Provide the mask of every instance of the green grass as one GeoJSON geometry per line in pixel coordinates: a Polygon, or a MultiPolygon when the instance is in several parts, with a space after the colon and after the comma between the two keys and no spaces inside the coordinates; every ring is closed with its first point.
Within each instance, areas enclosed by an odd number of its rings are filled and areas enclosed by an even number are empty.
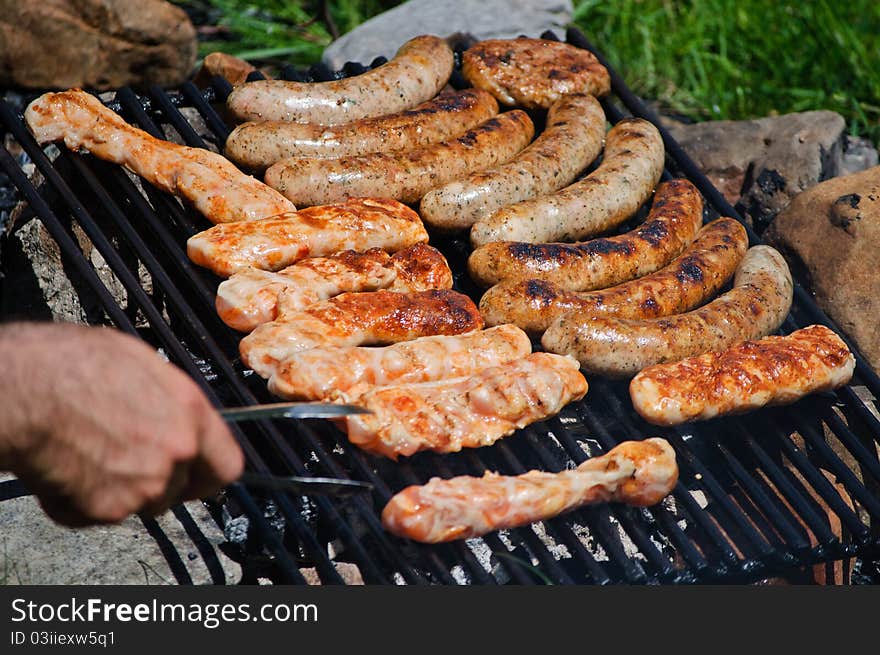
{"type": "Polygon", "coordinates": [[[657,99],[670,110],[699,119],[740,119],[812,109],[831,109],[843,113],[854,133],[866,133],[876,142],[880,134],[880,6],[876,0],[777,2],[762,0],[714,0],[675,2],[668,0],[619,0],[614,2],[576,1],[575,21],[621,73],[632,88],[643,96],[657,99]]]}
{"type": "MultiPolygon", "coordinates": [[[[658,100],[667,110],[697,119],[741,119],[813,109],[832,109],[844,115],[853,133],[868,135],[876,144],[880,135],[880,3],[875,0],[777,2],[765,0],[614,0],[575,0],[575,21],[639,95],[658,100]]],[[[368,18],[399,3],[379,0],[347,0],[320,2],[289,0],[180,0],[178,4],[211,12],[235,41],[203,40],[201,54],[220,49],[249,59],[314,63],[335,33],[345,33],[368,18]]]]}

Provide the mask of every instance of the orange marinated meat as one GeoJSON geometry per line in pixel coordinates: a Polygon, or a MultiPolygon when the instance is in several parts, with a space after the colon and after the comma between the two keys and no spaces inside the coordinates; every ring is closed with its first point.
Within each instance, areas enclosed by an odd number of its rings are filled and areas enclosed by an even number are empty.
{"type": "Polygon", "coordinates": [[[853,375],[856,360],[842,339],[826,326],[813,325],[784,336],[770,336],[759,340],[740,343],[727,350],[708,353],[674,363],[651,366],[640,372],[630,383],[630,394],[635,409],[646,421],[660,425],[672,425],[750,411],[764,406],[792,403],[810,393],[830,390],[846,384],[853,375]]]}
{"type": "Polygon", "coordinates": [[[428,235],[417,213],[405,205],[387,198],[354,198],[341,203],[311,207],[277,217],[255,221],[218,225],[191,237],[187,242],[187,254],[194,263],[210,269],[219,276],[227,277],[245,267],[251,266],[263,270],[278,271],[304,258],[326,256],[345,250],[363,251],[375,247],[394,252],[428,240],[428,235]]]}
{"type": "Polygon", "coordinates": [[[300,352],[281,362],[269,381],[269,391],[284,398],[294,400],[317,400],[328,399],[340,393],[347,393],[354,389],[425,382],[469,376],[487,368],[525,357],[531,353],[531,342],[525,333],[511,324],[452,336],[428,336],[383,347],[338,347],[316,348],[300,352]]]}
{"type": "Polygon", "coordinates": [[[254,178],[243,173],[224,157],[204,149],[188,147],[158,139],[127,123],[93,96],[77,89],[45,94],[32,102],[25,111],[25,121],[39,143],[62,140],[69,149],[86,149],[95,157],[121,165],[159,189],[183,198],[214,224],[266,218],[295,210],[295,206],[276,191],[254,178]]]}
{"type": "Polygon", "coordinates": [[[446,453],[489,445],[520,428],[558,413],[565,405],[584,396],[588,386],[574,359],[545,353],[533,353],[527,357],[486,369],[468,377],[437,381],[377,388],[363,393],[340,394],[341,399],[368,408],[373,414],[350,416],[345,419],[348,441],[365,450],[394,459],[424,450],[446,453]]]}
{"type": "Polygon", "coordinates": [[[461,476],[450,479],[433,478],[425,485],[408,487],[392,497],[382,512],[382,523],[387,530],[399,536],[426,543],[435,543],[480,536],[496,530],[521,526],[553,517],[581,506],[614,501],[642,507],[657,504],[673,490],[678,478],[678,468],[672,447],[663,438],[650,438],[643,441],[623,442],[604,455],[587,460],[575,469],[554,473],[533,471],[517,476],[504,476],[489,472],[482,477],[461,476]]]}
{"type": "Polygon", "coordinates": [[[443,255],[433,247],[421,243],[391,255],[377,247],[364,252],[348,250],[330,256],[305,259],[277,272],[266,271],[251,267],[241,269],[219,285],[217,291],[216,308],[222,320],[231,327],[242,332],[250,332],[260,324],[276,319],[280,313],[300,310],[312,304],[346,292],[386,289],[393,291],[422,291],[430,289],[449,289],[452,285],[452,274],[443,255]]]}
{"type": "Polygon", "coordinates": [[[301,311],[284,314],[277,320],[260,325],[240,342],[240,354],[244,363],[265,378],[269,378],[275,371],[279,363],[298,352],[313,348],[333,346],[383,345],[411,340],[422,336],[459,334],[483,328],[483,322],[475,305],[467,296],[450,290],[434,290],[410,293],[403,293],[381,290],[372,292],[346,293],[314,304],[301,311]]]}

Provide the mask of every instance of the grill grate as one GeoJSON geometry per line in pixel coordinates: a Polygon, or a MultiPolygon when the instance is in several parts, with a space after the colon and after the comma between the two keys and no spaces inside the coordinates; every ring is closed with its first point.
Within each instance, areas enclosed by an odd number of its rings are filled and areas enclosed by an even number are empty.
{"type": "MultiPolygon", "coordinates": [[[[745,582],[772,575],[797,575],[808,565],[858,556],[873,558],[880,554],[880,459],[880,421],[851,386],[786,407],[671,429],[651,427],[631,410],[626,384],[594,378],[585,400],[568,406],[559,416],[527,428],[491,447],[445,456],[425,452],[396,464],[364,453],[349,445],[342,434],[326,422],[261,421],[233,428],[252,470],[285,474],[326,475],[367,480],[375,485],[372,498],[306,499],[281,493],[255,494],[235,484],[227,490],[226,509],[249,518],[253,529],[245,549],[272,562],[265,574],[277,582],[304,584],[300,567],[314,567],[325,585],[344,582],[334,562],[353,562],[367,583],[446,584],[563,584],[745,582]],[[393,492],[436,475],[482,474],[487,469],[515,475],[533,468],[557,472],[609,450],[622,440],[656,435],[671,440],[680,462],[681,478],[669,500],[648,510],[612,505],[584,508],[533,526],[507,530],[464,542],[430,546],[402,541],[383,532],[378,514],[393,492]],[[844,528],[843,538],[834,535],[820,498],[844,528]]],[[[0,147],[0,163],[59,246],[64,261],[107,315],[103,321],[148,340],[189,373],[218,406],[272,401],[263,381],[243,370],[236,350],[240,336],[220,322],[212,305],[218,278],[188,262],[184,247],[185,239],[210,225],[173,198],[139,182],[118,167],[64,150],[53,160],[33,141],[15,110],[0,103],[0,123],[30,157],[46,181],[37,190],[5,147],[0,147]],[[72,226],[78,227],[102,256],[128,296],[119,305],[77,243],[72,226]]],[[[153,87],[145,97],[123,88],[109,105],[131,122],[161,139],[170,128],[190,147],[208,145],[182,110],[195,111],[208,128],[210,145],[221,147],[230,130],[211,102],[225,99],[230,86],[218,77],[204,93],[188,82],[172,94],[153,87]]],[[[707,217],[738,216],[611,68],[614,98],[603,103],[610,122],[629,114],[649,119],[660,128],[668,149],[665,179],[682,174],[697,185],[707,202],[707,217]]],[[[477,297],[479,292],[465,276],[466,241],[432,235],[432,242],[446,254],[456,275],[456,288],[477,297]]],[[[815,321],[834,326],[799,285],[785,332],[815,321]]],[[[320,80],[363,72],[364,67],[351,63],[338,75],[318,65],[303,73],[288,67],[282,73],[287,79],[320,80]]],[[[855,384],[880,398],[880,381],[859,354],[855,384]]],[[[595,51],[579,31],[569,29],[568,42],[595,51]]]]}

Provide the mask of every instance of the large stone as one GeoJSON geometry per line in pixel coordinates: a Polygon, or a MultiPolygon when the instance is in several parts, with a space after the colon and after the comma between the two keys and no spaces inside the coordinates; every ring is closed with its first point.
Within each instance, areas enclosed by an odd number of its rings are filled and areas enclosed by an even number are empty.
{"type": "MultiPolygon", "coordinates": [[[[157,518],[151,533],[137,517],[131,517],[118,524],[76,529],[65,528],[51,521],[31,495],[0,502],[0,584],[50,584],[54,585],[109,584],[175,584],[177,580],[168,558],[177,560],[176,568],[182,564],[193,584],[238,583],[242,576],[241,567],[225,555],[219,547],[225,540],[223,532],[216,524],[201,502],[188,502],[185,506],[193,522],[188,528],[203,539],[201,552],[183,525],[172,512],[167,512],[157,518]]],[[[0,480],[9,479],[7,475],[0,474],[0,480]]]]}
{"type": "Polygon", "coordinates": [[[875,369],[880,370],[880,331],[877,326],[880,313],[880,273],[875,260],[880,247],[880,166],[824,182],[796,196],[787,208],[780,213],[765,234],[765,239],[777,246],[789,259],[796,273],[807,279],[819,304],[855,341],[875,369]]]}
{"type": "Polygon", "coordinates": [[[325,49],[322,60],[333,69],[341,68],[348,60],[367,64],[378,56],[392,57],[398,48],[412,37],[423,34],[433,34],[446,37],[456,33],[467,33],[478,39],[495,38],[512,38],[520,35],[537,36],[545,30],[555,30],[561,37],[572,16],[573,9],[571,0],[410,0],[369,20],[335,41],[325,49]]]}
{"type": "Polygon", "coordinates": [[[173,85],[184,82],[194,66],[197,50],[196,31],[184,11],[163,0],[0,0],[0,85],[11,85],[29,88],[64,88],[77,86],[101,89],[131,85],[142,86],[150,84],[173,85]]]}
{"type": "Polygon", "coordinates": [[[869,144],[848,140],[845,134],[845,121],[839,114],[829,111],[812,111],[746,121],[715,121],[686,125],[675,123],[668,125],[672,134],[730,202],[737,207],[760,233],[794,196],[821,181],[877,163],[877,153],[869,144]],[[848,157],[847,148],[854,150],[848,157]]]}

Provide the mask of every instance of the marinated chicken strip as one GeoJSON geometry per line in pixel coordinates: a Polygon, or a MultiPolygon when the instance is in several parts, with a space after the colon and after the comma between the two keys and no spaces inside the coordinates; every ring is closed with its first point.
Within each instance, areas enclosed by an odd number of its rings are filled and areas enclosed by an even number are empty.
{"type": "Polygon", "coordinates": [[[417,244],[392,256],[382,249],[374,248],[362,253],[349,250],[327,257],[317,257],[303,260],[276,273],[249,267],[239,271],[220,284],[217,291],[216,308],[222,320],[232,328],[244,332],[250,332],[261,324],[275,319],[279,314],[302,310],[310,305],[346,292],[384,290],[410,292],[434,289],[448,289],[452,287],[452,274],[442,253],[427,244],[417,244]]]}
{"type": "Polygon", "coordinates": [[[523,427],[558,413],[565,405],[584,396],[588,386],[574,359],[545,353],[533,353],[527,357],[481,371],[470,377],[374,389],[363,394],[339,394],[342,400],[366,407],[372,414],[345,417],[348,440],[364,450],[394,459],[424,450],[446,453],[489,445],[523,427]]]}
{"type": "Polygon", "coordinates": [[[415,339],[422,336],[459,334],[481,329],[483,322],[475,305],[467,296],[450,290],[434,290],[412,293],[401,293],[382,290],[374,292],[346,293],[312,305],[301,311],[283,315],[278,320],[262,324],[240,342],[240,352],[243,362],[264,378],[270,378],[280,362],[299,352],[313,348],[336,346],[383,345],[415,339]]]}
{"type": "Polygon", "coordinates": [[[424,382],[469,376],[481,370],[525,357],[531,353],[531,342],[523,331],[510,324],[486,330],[451,336],[429,336],[380,348],[348,347],[317,348],[298,353],[281,363],[269,381],[269,390],[280,397],[297,400],[317,400],[328,399],[338,392],[346,393],[357,387],[375,387],[424,382]]]}
{"type": "Polygon", "coordinates": [[[771,336],[755,341],[746,341],[724,351],[708,353],[670,364],[660,364],[644,369],[630,382],[630,393],[635,410],[648,422],[659,425],[672,425],[751,411],[767,405],[789,404],[811,393],[834,389],[848,383],[854,372],[855,358],[841,338],[825,326],[813,325],[784,336],[771,336]]]}
{"type": "Polygon", "coordinates": [[[158,139],[130,125],[93,96],[77,89],[56,93],[47,93],[33,101],[25,110],[25,120],[39,144],[62,140],[70,150],[86,149],[95,157],[121,165],[161,190],[183,198],[214,224],[265,218],[295,210],[295,206],[280,193],[242,172],[222,156],[204,149],[187,147],[158,139]]]}
{"type": "Polygon", "coordinates": [[[391,199],[377,198],[353,198],[342,203],[316,206],[273,218],[215,226],[190,238],[187,242],[187,254],[193,262],[210,269],[219,276],[227,277],[239,270],[249,266],[264,270],[277,271],[305,258],[331,255],[347,249],[362,251],[375,247],[394,252],[428,240],[428,235],[417,213],[408,207],[391,199]]]}
{"type": "Polygon", "coordinates": [[[678,479],[678,469],[674,451],[666,439],[650,438],[643,441],[623,442],[604,455],[587,460],[575,469],[554,473],[533,471],[514,477],[487,472],[483,477],[460,476],[450,479],[433,478],[425,485],[408,487],[394,496],[381,513],[384,528],[395,535],[426,543],[436,543],[480,536],[496,530],[521,526],[547,519],[582,506],[614,501],[641,507],[653,506],[671,493],[678,479]]]}

